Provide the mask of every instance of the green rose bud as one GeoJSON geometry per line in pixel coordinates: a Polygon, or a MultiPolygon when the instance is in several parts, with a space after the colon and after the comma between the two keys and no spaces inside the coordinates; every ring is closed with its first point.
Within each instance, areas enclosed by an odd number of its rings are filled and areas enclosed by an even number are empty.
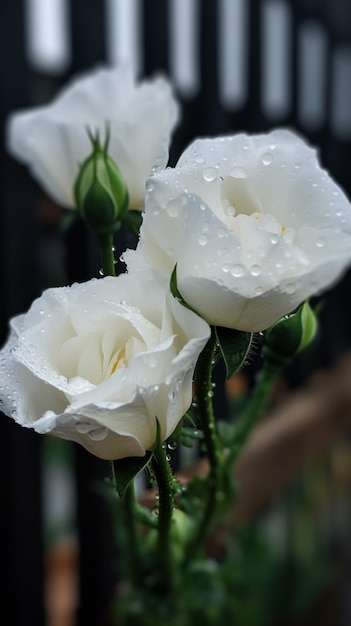
{"type": "Polygon", "coordinates": [[[98,133],[95,137],[89,133],[92,146],[92,152],[81,165],[74,187],[74,195],[79,214],[93,232],[98,235],[111,235],[120,228],[122,219],[128,210],[128,191],[120,171],[117,166],[107,153],[109,136],[107,136],[104,146],[101,146],[98,133]]]}
{"type": "Polygon", "coordinates": [[[262,355],[273,363],[282,366],[286,365],[312,342],[316,334],[318,326],[317,317],[307,300],[295,312],[280,319],[265,332],[262,355]]]}

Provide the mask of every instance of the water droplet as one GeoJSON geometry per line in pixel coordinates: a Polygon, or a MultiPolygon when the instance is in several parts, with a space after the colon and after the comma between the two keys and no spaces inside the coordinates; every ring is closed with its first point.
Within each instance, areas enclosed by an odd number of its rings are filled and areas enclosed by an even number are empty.
{"type": "Polygon", "coordinates": [[[101,441],[105,439],[107,437],[108,433],[108,428],[105,427],[101,427],[88,433],[89,438],[93,440],[94,441],[101,441]]]}
{"type": "Polygon", "coordinates": [[[222,268],[223,272],[228,273],[230,269],[230,266],[228,264],[224,264],[222,268]]]}
{"type": "Polygon", "coordinates": [[[198,241],[199,245],[203,246],[207,245],[208,241],[208,237],[205,235],[200,235],[198,239],[198,241]]]}
{"type": "Polygon", "coordinates": [[[195,158],[195,162],[199,164],[203,163],[204,162],[204,158],[200,155],[197,155],[195,158]]]}
{"type": "Polygon", "coordinates": [[[245,169],[245,168],[240,167],[236,166],[232,168],[232,169],[230,172],[230,176],[234,178],[239,178],[244,179],[242,178],[247,178],[247,173],[245,169]]]}
{"type": "Polygon", "coordinates": [[[169,392],[168,397],[171,401],[175,401],[174,400],[176,396],[175,392],[173,390],[169,392]]]}
{"type": "Polygon", "coordinates": [[[219,229],[217,232],[217,236],[220,240],[221,239],[226,236],[226,230],[224,229],[219,229]]]}
{"type": "Polygon", "coordinates": [[[157,359],[155,355],[150,355],[148,358],[148,362],[149,366],[153,368],[156,367],[157,363],[157,359]]]}
{"type": "Polygon", "coordinates": [[[244,270],[243,266],[239,264],[236,264],[231,267],[230,272],[234,277],[239,277],[243,276],[244,272],[244,270]]]}
{"type": "Polygon", "coordinates": [[[300,169],[301,165],[300,163],[295,163],[294,166],[295,169],[300,169]]]}
{"type": "Polygon", "coordinates": [[[236,212],[235,208],[231,205],[229,205],[225,210],[226,215],[233,217],[234,216],[236,212]]]}
{"type": "Polygon", "coordinates": [[[255,289],[256,296],[257,295],[261,295],[263,293],[264,289],[263,287],[259,286],[258,285],[255,289]]]}
{"type": "Polygon", "coordinates": [[[277,234],[273,234],[271,237],[271,242],[273,245],[277,244],[279,240],[279,236],[277,234]]]}
{"type": "Polygon", "coordinates": [[[45,311],[42,309],[39,310],[40,315],[44,315],[45,311]]]}
{"type": "Polygon", "coordinates": [[[89,422],[85,422],[81,421],[83,422],[77,422],[76,425],[76,429],[78,433],[83,434],[87,434],[91,429],[91,423],[89,422]]]}
{"type": "Polygon", "coordinates": [[[326,243],[324,238],[320,237],[316,239],[316,246],[320,248],[325,246],[325,242],[326,243]]]}
{"type": "Polygon", "coordinates": [[[291,282],[286,284],[284,289],[287,294],[293,294],[295,293],[297,289],[297,285],[295,283],[291,282]]]}
{"type": "Polygon", "coordinates": [[[166,459],[169,463],[171,460],[171,455],[167,454],[166,457],[166,459]]]}
{"type": "Polygon", "coordinates": [[[178,447],[178,446],[177,442],[173,441],[174,440],[168,442],[168,448],[173,451],[174,450],[178,447]]]}
{"type": "Polygon", "coordinates": [[[177,201],[175,200],[171,200],[167,205],[167,212],[170,217],[176,217],[178,214],[179,210],[179,206],[177,201]]]}
{"type": "Polygon", "coordinates": [[[210,182],[214,181],[217,177],[217,173],[215,168],[211,167],[207,167],[203,172],[203,177],[205,181],[210,182]]]}
{"type": "Polygon", "coordinates": [[[265,165],[270,165],[272,162],[273,158],[272,154],[267,152],[262,157],[262,163],[265,165]]]}
{"type": "Polygon", "coordinates": [[[104,272],[102,268],[99,269],[99,274],[100,276],[104,276],[104,272]]]}
{"type": "Polygon", "coordinates": [[[261,266],[257,265],[253,265],[250,269],[250,272],[252,276],[258,276],[260,275],[262,271],[261,266]]]}

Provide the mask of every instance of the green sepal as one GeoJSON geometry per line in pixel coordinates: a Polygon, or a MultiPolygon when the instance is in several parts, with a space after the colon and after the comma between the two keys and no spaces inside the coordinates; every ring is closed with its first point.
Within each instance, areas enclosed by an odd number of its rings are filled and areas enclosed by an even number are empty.
{"type": "Polygon", "coordinates": [[[177,265],[176,263],[172,272],[170,280],[170,289],[171,293],[178,301],[182,305],[201,317],[199,313],[194,309],[185,301],[178,288],[177,281],[177,265]]]}
{"type": "Polygon", "coordinates": [[[143,470],[144,470],[151,460],[153,456],[153,451],[147,451],[143,457],[128,457],[112,461],[114,473],[116,489],[120,497],[123,498],[127,488],[136,476],[143,470]]]}
{"type": "Polygon", "coordinates": [[[177,265],[176,263],[172,272],[170,280],[170,290],[172,295],[184,306],[188,308],[190,308],[189,307],[183,298],[180,292],[179,291],[177,283],[177,265]]]}
{"type": "Polygon", "coordinates": [[[237,372],[243,365],[246,359],[251,346],[253,333],[216,326],[215,331],[217,340],[226,368],[226,376],[227,380],[237,372]]]}
{"type": "Polygon", "coordinates": [[[153,451],[147,451],[143,457],[128,457],[112,461],[115,483],[117,492],[122,499],[129,485],[136,476],[148,466],[154,455],[154,451],[160,446],[161,440],[161,428],[158,420],[156,417],[156,438],[153,451]]]}

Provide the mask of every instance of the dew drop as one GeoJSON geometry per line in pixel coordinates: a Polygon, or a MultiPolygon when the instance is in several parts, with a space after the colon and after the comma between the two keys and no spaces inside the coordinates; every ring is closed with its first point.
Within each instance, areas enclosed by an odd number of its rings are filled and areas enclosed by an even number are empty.
{"type": "Polygon", "coordinates": [[[230,268],[228,264],[224,264],[222,268],[222,269],[224,273],[228,273],[230,269],[230,268]]]}
{"type": "Polygon", "coordinates": [[[108,428],[104,427],[103,427],[92,431],[88,433],[89,438],[93,440],[94,441],[100,441],[104,440],[107,436],[108,432],[108,428]]]}
{"type": "Polygon", "coordinates": [[[149,366],[152,368],[156,367],[157,363],[157,359],[155,355],[151,355],[148,360],[149,366]]]}
{"type": "Polygon", "coordinates": [[[212,182],[217,178],[217,174],[216,169],[212,167],[207,167],[203,172],[203,176],[204,180],[208,182],[212,182]]]}
{"type": "Polygon", "coordinates": [[[168,442],[168,446],[169,450],[174,450],[178,447],[176,442],[172,440],[168,442]]]}
{"type": "Polygon", "coordinates": [[[99,274],[100,276],[104,276],[104,272],[102,268],[99,269],[99,274]]]}
{"type": "Polygon", "coordinates": [[[219,239],[223,239],[221,238],[225,237],[226,233],[225,229],[219,229],[217,232],[217,236],[219,239]]]}
{"type": "Polygon", "coordinates": [[[229,205],[225,210],[226,215],[233,217],[234,216],[236,212],[235,208],[231,205],[229,205]]]}
{"type": "Polygon", "coordinates": [[[200,155],[197,155],[195,158],[195,162],[199,164],[203,163],[204,162],[204,158],[200,155]]]}
{"type": "Polygon", "coordinates": [[[292,283],[287,283],[285,286],[285,292],[288,294],[293,294],[295,293],[297,289],[297,285],[296,284],[291,282],[292,283]]]}
{"type": "Polygon", "coordinates": [[[241,167],[236,166],[235,168],[234,166],[230,172],[230,176],[234,178],[240,178],[242,179],[247,178],[247,173],[245,169],[241,167]]]}
{"type": "Polygon", "coordinates": [[[87,434],[91,429],[91,423],[89,422],[77,422],[76,425],[76,429],[78,433],[83,434],[87,434]]]}
{"type": "Polygon", "coordinates": [[[267,152],[262,157],[262,163],[265,165],[270,165],[272,162],[273,158],[272,154],[267,152]]]}
{"type": "Polygon", "coordinates": [[[244,272],[244,270],[243,266],[239,264],[236,264],[231,267],[230,272],[234,277],[239,277],[243,276],[244,272]]]}
{"type": "Polygon", "coordinates": [[[207,245],[208,241],[208,237],[205,235],[200,235],[198,239],[198,241],[199,245],[203,246],[207,245]]]}
{"type": "Polygon", "coordinates": [[[253,265],[250,269],[250,271],[252,276],[258,276],[260,275],[262,271],[261,266],[257,265],[253,265]]]}
{"type": "Polygon", "coordinates": [[[273,234],[270,239],[272,244],[274,245],[278,243],[279,239],[279,236],[277,234],[273,234]]]}
{"type": "Polygon", "coordinates": [[[179,207],[177,201],[175,200],[171,200],[167,205],[167,212],[170,217],[175,217],[177,216],[179,211],[179,207]]]}
{"type": "Polygon", "coordinates": [[[326,242],[325,243],[325,239],[321,237],[320,237],[316,239],[316,246],[320,248],[324,247],[326,242]]]}

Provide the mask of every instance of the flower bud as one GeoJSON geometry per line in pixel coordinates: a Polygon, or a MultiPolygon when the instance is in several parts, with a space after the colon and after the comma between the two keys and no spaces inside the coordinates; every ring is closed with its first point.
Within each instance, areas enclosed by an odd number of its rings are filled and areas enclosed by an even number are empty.
{"type": "Polygon", "coordinates": [[[282,366],[286,365],[312,342],[316,334],[318,325],[317,317],[313,310],[310,306],[307,300],[295,312],[281,318],[265,332],[264,343],[262,351],[262,355],[273,363],[282,366]]]}
{"type": "Polygon", "coordinates": [[[128,190],[118,167],[107,153],[108,137],[102,147],[98,136],[89,135],[93,147],[92,152],[81,165],[74,187],[74,195],[79,214],[95,234],[100,235],[112,234],[119,229],[122,220],[128,209],[128,190]]]}

